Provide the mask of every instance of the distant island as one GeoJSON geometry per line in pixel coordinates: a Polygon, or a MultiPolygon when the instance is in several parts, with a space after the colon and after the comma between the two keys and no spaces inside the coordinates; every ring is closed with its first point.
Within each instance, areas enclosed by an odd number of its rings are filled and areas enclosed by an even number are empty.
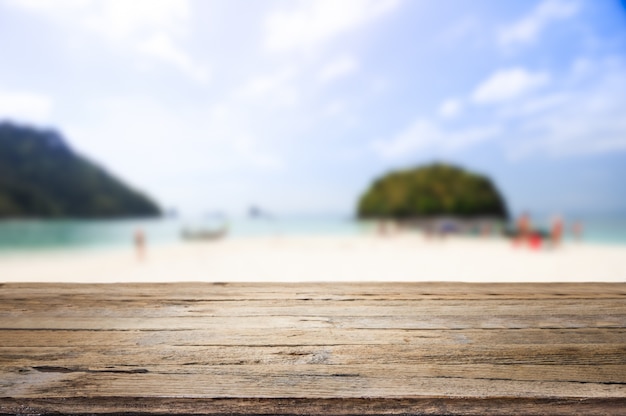
{"type": "Polygon", "coordinates": [[[161,214],[160,209],[152,200],[129,187],[97,165],[74,152],[68,145],[59,133],[3,122],[0,126],[0,218],[108,218],[157,216],[161,214]]]}
{"type": "Polygon", "coordinates": [[[375,180],[359,200],[357,210],[358,217],[364,219],[370,218],[404,220],[444,216],[463,218],[471,218],[486,217],[505,220],[509,217],[505,201],[489,178],[476,173],[470,172],[456,166],[438,163],[389,173],[375,180]]]}

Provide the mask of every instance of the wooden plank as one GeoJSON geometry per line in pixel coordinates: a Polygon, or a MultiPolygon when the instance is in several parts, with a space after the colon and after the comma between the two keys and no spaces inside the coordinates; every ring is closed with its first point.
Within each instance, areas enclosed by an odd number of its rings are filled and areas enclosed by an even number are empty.
{"type": "Polygon", "coordinates": [[[56,298],[67,295],[79,300],[81,295],[88,299],[144,299],[147,303],[153,298],[160,299],[186,300],[201,299],[210,300],[291,299],[348,300],[379,299],[476,299],[495,298],[518,299],[563,298],[581,299],[618,298],[626,298],[626,285],[622,283],[486,283],[431,282],[303,283],[183,283],[172,283],[97,284],[41,283],[0,283],[0,301],[6,294],[12,299],[40,297],[41,298],[56,298]]]}
{"type": "MultiPolygon", "coordinates": [[[[553,397],[602,398],[626,397],[626,386],[622,382],[601,381],[561,380],[557,365],[546,376],[540,375],[545,369],[544,365],[537,368],[513,367],[480,374],[485,368],[449,366],[449,368],[421,367],[404,369],[375,365],[368,366],[297,365],[293,366],[224,365],[185,369],[153,368],[134,367],[123,369],[92,370],[49,366],[20,372],[2,370],[0,385],[4,396],[28,398],[57,397],[71,391],[71,396],[160,397],[190,396],[207,398],[248,397],[281,398],[287,397],[312,399],[340,397],[347,398],[371,397],[390,398],[423,396],[432,397],[483,397],[487,396],[540,398],[553,397]],[[542,370],[538,373],[530,373],[534,370],[542,370]]],[[[609,380],[620,368],[609,371],[609,380]]]]}
{"type": "Polygon", "coordinates": [[[546,344],[542,345],[530,344],[504,347],[482,345],[470,348],[465,345],[448,346],[444,349],[424,348],[414,345],[383,345],[244,346],[158,346],[137,348],[132,346],[118,347],[112,352],[108,346],[74,347],[0,347],[0,366],[40,366],[45,365],[60,366],[147,365],[151,364],[180,365],[261,364],[265,365],[298,364],[359,365],[367,357],[366,363],[419,365],[424,363],[446,365],[490,364],[499,365],[527,364],[536,365],[622,365],[626,354],[626,344],[546,344]]]}
{"type": "Polygon", "coordinates": [[[466,284],[432,283],[246,284],[134,284],[125,285],[0,284],[0,413],[38,413],[327,414],[617,414],[626,408],[626,284],[466,284]]]}
{"type": "Polygon", "coordinates": [[[553,415],[594,416],[623,415],[626,407],[626,399],[620,398],[535,398],[432,397],[390,398],[383,400],[365,397],[349,399],[337,398],[311,400],[306,398],[255,398],[143,397],[130,399],[125,397],[76,397],[71,400],[64,398],[32,398],[27,401],[9,398],[0,399],[0,414],[38,415],[45,414],[78,414],[77,409],[81,409],[83,414],[142,414],[151,413],[156,415],[171,414],[198,415],[338,415],[438,415],[492,416],[521,415],[534,416],[553,415]]]}
{"type": "Polygon", "coordinates": [[[324,315],[294,316],[213,317],[170,317],[148,318],[102,318],[73,316],[60,319],[53,317],[43,317],[35,319],[23,318],[14,318],[0,323],[0,329],[21,329],[38,330],[45,329],[96,330],[144,330],[157,331],[175,328],[182,330],[208,330],[217,331],[226,327],[248,330],[256,328],[260,330],[277,328],[284,329],[344,328],[361,329],[436,329],[440,330],[479,329],[551,328],[555,329],[574,328],[626,328],[626,314],[614,315],[597,314],[575,315],[552,314],[543,316],[489,315],[476,315],[422,316],[418,317],[410,316],[333,317],[324,315]]]}
{"type": "Polygon", "coordinates": [[[53,347],[78,348],[95,346],[104,348],[168,346],[262,346],[278,344],[288,346],[359,345],[410,345],[433,349],[454,346],[470,346],[474,348],[481,345],[495,346],[549,344],[559,345],[566,344],[584,344],[595,345],[623,343],[626,338],[626,329],[617,328],[543,329],[508,329],[486,330],[476,329],[454,330],[356,329],[343,328],[333,329],[332,333],[325,328],[301,329],[286,329],[274,328],[270,331],[259,331],[258,329],[224,328],[219,331],[203,330],[122,331],[110,330],[0,330],[0,345],[6,347],[53,347]]]}
{"type": "Polygon", "coordinates": [[[107,300],[107,302],[72,299],[71,303],[64,299],[53,298],[45,302],[29,300],[12,301],[0,304],[0,319],[26,318],[36,320],[54,317],[69,317],[79,315],[84,318],[89,317],[101,318],[105,316],[112,318],[215,317],[292,316],[307,316],[314,312],[316,316],[344,317],[397,316],[443,316],[466,315],[513,315],[520,316],[537,315],[544,316],[548,314],[571,315],[579,314],[581,307],[592,314],[623,315],[626,304],[626,299],[600,299],[590,300],[568,299],[510,300],[497,299],[463,300],[386,300],[334,301],[313,300],[309,301],[286,299],[277,300],[207,301],[199,299],[192,302],[174,301],[165,301],[148,303],[144,300],[107,300]]]}

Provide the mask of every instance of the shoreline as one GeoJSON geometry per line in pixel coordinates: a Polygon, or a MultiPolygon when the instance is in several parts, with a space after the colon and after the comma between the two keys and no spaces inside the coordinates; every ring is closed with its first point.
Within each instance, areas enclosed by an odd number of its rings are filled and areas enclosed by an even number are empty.
{"type": "Polygon", "coordinates": [[[509,240],[454,237],[432,241],[414,233],[390,236],[356,235],[330,236],[326,235],[229,238],[213,242],[183,242],[148,245],[146,259],[139,261],[130,246],[73,250],[45,250],[0,257],[0,282],[134,283],[147,282],[293,282],[390,281],[527,282],[626,282],[626,246],[566,242],[559,248],[533,251],[526,247],[514,247],[509,240]]]}
{"type": "MultiPolygon", "coordinates": [[[[0,260],[16,257],[26,257],[42,255],[55,255],[93,253],[102,253],[116,251],[130,251],[134,249],[132,240],[130,237],[126,243],[115,242],[107,243],[77,244],[51,245],[32,246],[26,247],[22,246],[17,248],[0,247],[0,260]]],[[[303,234],[293,233],[226,236],[221,242],[245,240],[252,241],[283,239],[302,239],[353,238],[374,238],[387,239],[402,238],[420,238],[426,240],[425,236],[419,232],[406,232],[381,236],[372,231],[368,233],[347,233],[331,234],[323,233],[303,234]]],[[[626,243],[621,241],[585,239],[581,240],[576,240],[572,238],[564,238],[561,244],[567,247],[581,246],[585,247],[610,248],[626,248],[626,243]]],[[[447,235],[443,240],[486,241],[499,241],[505,244],[512,245],[512,239],[500,236],[490,236],[486,237],[465,235],[447,235]]],[[[147,240],[149,248],[157,248],[170,247],[182,245],[208,244],[212,245],[216,242],[205,243],[180,239],[176,240],[147,240]]],[[[550,251],[553,249],[544,247],[550,243],[545,241],[540,251],[550,251]]],[[[438,237],[432,239],[436,241],[438,237]]]]}

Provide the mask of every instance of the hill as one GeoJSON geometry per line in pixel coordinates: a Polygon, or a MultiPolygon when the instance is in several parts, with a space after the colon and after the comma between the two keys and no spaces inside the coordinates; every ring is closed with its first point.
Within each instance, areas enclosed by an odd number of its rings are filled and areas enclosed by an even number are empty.
{"type": "Polygon", "coordinates": [[[359,218],[379,218],[408,219],[439,216],[451,216],[463,218],[488,217],[507,219],[508,215],[505,201],[489,178],[465,170],[459,167],[443,164],[433,164],[412,169],[392,172],[375,180],[366,192],[361,196],[357,209],[359,218]]]}
{"type": "Polygon", "coordinates": [[[60,134],[53,131],[35,129],[5,122],[0,124],[0,218],[106,218],[155,216],[160,215],[160,208],[147,197],[130,188],[95,164],[72,151],[60,134]]]}

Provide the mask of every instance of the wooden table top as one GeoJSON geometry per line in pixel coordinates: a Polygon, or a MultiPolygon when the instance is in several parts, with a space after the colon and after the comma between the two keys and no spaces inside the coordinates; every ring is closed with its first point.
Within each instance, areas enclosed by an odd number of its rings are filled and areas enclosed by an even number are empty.
{"type": "Polygon", "coordinates": [[[466,414],[626,414],[626,283],[494,284],[434,283],[266,283],[86,284],[0,284],[0,414],[102,413],[169,414],[466,414]]]}

